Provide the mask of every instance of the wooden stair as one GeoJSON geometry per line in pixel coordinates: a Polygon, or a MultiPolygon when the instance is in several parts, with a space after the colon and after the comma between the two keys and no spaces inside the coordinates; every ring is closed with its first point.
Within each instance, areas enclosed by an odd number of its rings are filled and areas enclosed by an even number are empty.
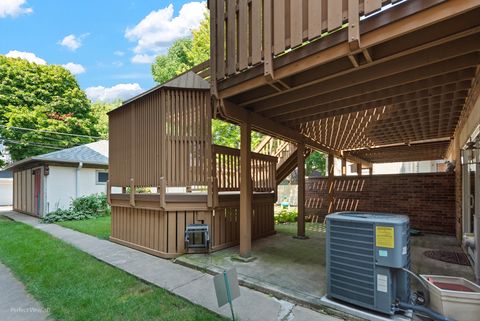
{"type": "MultiPolygon", "coordinates": [[[[255,150],[255,152],[269,155],[274,156],[278,158],[278,162],[276,168],[276,181],[277,185],[281,183],[297,166],[297,147],[295,144],[278,139],[269,136],[265,136],[263,140],[259,144],[255,150]]],[[[306,158],[310,154],[310,150],[306,150],[306,158]]]]}

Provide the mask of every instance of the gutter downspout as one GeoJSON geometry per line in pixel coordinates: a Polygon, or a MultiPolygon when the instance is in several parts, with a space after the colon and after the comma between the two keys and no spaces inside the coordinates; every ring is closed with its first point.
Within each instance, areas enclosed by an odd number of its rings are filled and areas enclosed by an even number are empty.
{"type": "Polygon", "coordinates": [[[80,185],[80,181],[79,183],[80,177],[80,171],[83,167],[83,163],[81,162],[79,162],[78,167],[76,169],[76,177],[75,194],[75,198],[77,198],[79,197],[80,185]]]}

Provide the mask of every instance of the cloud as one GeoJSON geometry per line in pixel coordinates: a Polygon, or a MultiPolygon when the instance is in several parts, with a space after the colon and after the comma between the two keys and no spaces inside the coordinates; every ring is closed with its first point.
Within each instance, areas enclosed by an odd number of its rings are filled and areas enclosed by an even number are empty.
{"type": "Polygon", "coordinates": [[[123,66],[124,64],[123,62],[119,61],[115,61],[111,63],[113,64],[112,65],[115,67],[119,68],[123,66]]]}
{"type": "Polygon", "coordinates": [[[138,83],[126,83],[124,84],[118,84],[114,86],[110,87],[97,86],[95,87],[90,87],[85,90],[87,96],[91,101],[96,102],[96,101],[109,102],[117,100],[125,100],[137,95],[144,91],[143,90],[138,83]]]}
{"type": "Polygon", "coordinates": [[[155,55],[141,54],[136,54],[136,55],[132,57],[131,62],[137,64],[149,64],[153,63],[154,60],[155,62],[155,55]]]}
{"type": "Polygon", "coordinates": [[[38,57],[33,53],[29,52],[25,52],[14,50],[8,52],[5,56],[12,58],[19,58],[27,60],[27,61],[41,65],[45,65],[47,64],[45,60],[38,57]]]}
{"type": "Polygon", "coordinates": [[[0,18],[3,18],[8,16],[15,17],[16,17],[23,14],[28,14],[33,12],[33,8],[26,7],[22,6],[26,3],[26,0],[4,0],[0,1],[0,18]]]}
{"type": "Polygon", "coordinates": [[[115,50],[114,55],[121,57],[125,55],[125,52],[121,51],[116,51],[115,50]]]}
{"type": "Polygon", "coordinates": [[[72,34],[65,36],[62,40],[57,43],[67,48],[72,51],[75,51],[82,46],[82,42],[85,37],[88,36],[88,33],[80,36],[76,36],[72,34]]]}
{"type": "Polygon", "coordinates": [[[132,58],[132,62],[143,63],[148,62],[147,55],[156,55],[163,52],[177,39],[190,36],[192,30],[198,28],[203,19],[206,8],[206,1],[200,2],[195,1],[184,4],[179,11],[178,16],[174,17],[174,8],[172,4],[162,9],[149,13],[145,18],[132,28],[126,28],[125,36],[128,40],[137,42],[133,52],[137,55],[132,58]]]}
{"type": "Polygon", "coordinates": [[[75,75],[81,74],[86,72],[86,69],[80,64],[76,64],[72,62],[70,62],[68,63],[63,65],[61,65],[75,75]]]}

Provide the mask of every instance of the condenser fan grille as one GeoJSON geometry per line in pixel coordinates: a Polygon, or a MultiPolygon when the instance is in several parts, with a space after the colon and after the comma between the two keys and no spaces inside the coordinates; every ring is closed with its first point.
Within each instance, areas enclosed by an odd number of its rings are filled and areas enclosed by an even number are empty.
{"type": "Polygon", "coordinates": [[[373,224],[356,222],[332,221],[330,228],[330,293],[348,300],[355,300],[370,305],[374,305],[375,296],[374,263],[374,229],[373,224]]]}

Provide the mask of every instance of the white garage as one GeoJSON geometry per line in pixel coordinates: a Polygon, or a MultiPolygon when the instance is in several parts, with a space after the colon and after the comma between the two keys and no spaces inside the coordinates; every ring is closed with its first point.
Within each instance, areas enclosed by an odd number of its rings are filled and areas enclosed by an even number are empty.
{"type": "Polygon", "coordinates": [[[0,171],[0,206],[11,206],[13,203],[13,176],[11,171],[0,171]]]}
{"type": "Polygon", "coordinates": [[[58,151],[28,158],[14,163],[8,167],[13,173],[13,210],[40,217],[59,208],[67,209],[73,199],[92,194],[105,193],[108,179],[108,141],[97,142],[58,151]]]}

